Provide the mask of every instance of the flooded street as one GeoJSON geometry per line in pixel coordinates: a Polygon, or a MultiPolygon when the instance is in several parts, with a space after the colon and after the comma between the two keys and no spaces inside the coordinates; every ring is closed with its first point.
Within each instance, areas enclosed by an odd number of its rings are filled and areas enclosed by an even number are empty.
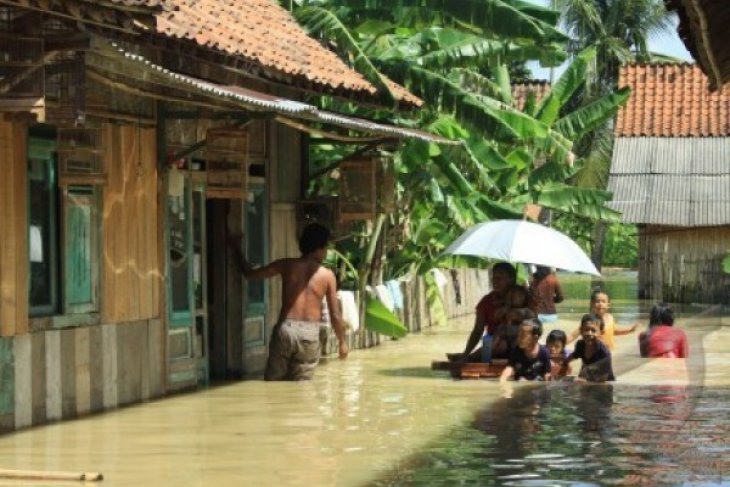
{"type": "MultiPolygon", "coordinates": [[[[471,322],[456,322],[368,350],[352,352],[348,361],[331,360],[319,367],[312,383],[238,382],[84,419],[40,427],[0,437],[0,464],[1,468],[103,472],[105,486],[153,485],[163,487],[228,485],[510,485],[730,485],[728,469],[730,426],[730,326],[721,327],[721,318],[694,310],[679,315],[678,324],[688,330],[692,355],[686,368],[682,360],[639,360],[635,335],[617,337],[618,355],[615,366],[619,381],[614,386],[583,386],[565,383],[542,386],[515,384],[512,399],[502,399],[499,383],[488,381],[453,381],[447,373],[430,371],[430,362],[462,347],[471,322]]],[[[562,313],[561,327],[572,330],[582,309],[562,313]]],[[[638,308],[617,310],[617,321],[628,324],[621,314],[638,316],[638,308]]],[[[58,483],[14,483],[0,485],[59,485],[58,483]]]]}

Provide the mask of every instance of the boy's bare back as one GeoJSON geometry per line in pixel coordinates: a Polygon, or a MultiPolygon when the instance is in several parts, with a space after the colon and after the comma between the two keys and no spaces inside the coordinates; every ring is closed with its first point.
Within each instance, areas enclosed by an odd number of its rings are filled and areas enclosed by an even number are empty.
{"type": "Polygon", "coordinates": [[[336,291],[336,283],[334,273],[314,260],[305,257],[284,259],[278,261],[282,284],[282,305],[279,322],[285,319],[304,321],[322,321],[322,301],[330,291],[333,295],[336,291]]]}

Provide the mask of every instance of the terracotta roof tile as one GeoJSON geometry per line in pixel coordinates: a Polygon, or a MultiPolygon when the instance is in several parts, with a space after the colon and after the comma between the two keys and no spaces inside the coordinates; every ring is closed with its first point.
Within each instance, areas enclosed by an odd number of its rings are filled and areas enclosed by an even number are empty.
{"type": "Polygon", "coordinates": [[[697,137],[730,136],[730,86],[715,92],[710,92],[707,78],[695,64],[631,64],[621,68],[619,78],[619,87],[629,86],[633,92],[626,105],[619,112],[615,129],[616,135],[621,136],[697,137]]]}
{"type": "Polygon", "coordinates": [[[550,82],[543,80],[533,80],[521,83],[516,83],[512,85],[512,95],[515,107],[520,110],[523,110],[529,93],[535,93],[535,101],[538,102],[550,91],[551,87],[550,82]]]}
{"type": "MultiPolygon", "coordinates": [[[[203,46],[221,51],[226,54],[241,57],[273,70],[337,90],[344,90],[357,93],[375,94],[376,88],[360,74],[350,68],[334,53],[323,46],[302,29],[291,15],[272,0],[165,0],[165,5],[174,7],[157,14],[157,31],[164,36],[191,40],[203,46]]],[[[393,81],[385,80],[399,100],[419,107],[423,102],[393,81]]],[[[154,2],[163,0],[115,0],[122,2],[154,2]]]]}

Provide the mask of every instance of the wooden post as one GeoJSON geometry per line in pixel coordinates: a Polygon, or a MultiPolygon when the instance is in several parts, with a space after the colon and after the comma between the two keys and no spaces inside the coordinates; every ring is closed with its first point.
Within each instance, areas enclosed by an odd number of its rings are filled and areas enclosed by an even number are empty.
{"type": "Polygon", "coordinates": [[[0,479],[27,480],[44,480],[67,481],[99,481],[103,480],[103,474],[96,472],[83,472],[79,473],[75,472],[51,471],[29,470],[14,470],[0,469],[0,479]]]}
{"type": "Polygon", "coordinates": [[[379,214],[375,223],[364,261],[362,262],[359,274],[359,278],[358,289],[360,298],[360,311],[361,333],[364,338],[365,335],[365,306],[367,295],[366,288],[369,277],[371,264],[379,238],[380,233],[386,218],[386,214],[379,214]]]}

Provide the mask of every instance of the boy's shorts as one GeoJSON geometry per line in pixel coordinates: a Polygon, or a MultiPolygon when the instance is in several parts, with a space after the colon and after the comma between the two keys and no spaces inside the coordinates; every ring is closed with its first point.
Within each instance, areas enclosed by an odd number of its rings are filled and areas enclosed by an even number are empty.
{"type": "Polygon", "coordinates": [[[274,327],[269,348],[269,354],[265,374],[265,380],[271,381],[300,380],[307,380],[311,379],[320,357],[320,322],[316,322],[292,320],[285,320],[274,327]]]}

